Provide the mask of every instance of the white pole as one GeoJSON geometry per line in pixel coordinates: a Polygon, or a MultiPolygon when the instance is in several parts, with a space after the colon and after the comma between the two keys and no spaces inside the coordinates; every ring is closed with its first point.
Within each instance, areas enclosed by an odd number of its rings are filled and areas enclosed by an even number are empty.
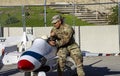
{"type": "Polygon", "coordinates": [[[24,5],[22,5],[22,20],[23,28],[23,32],[26,32],[26,27],[25,16],[25,12],[24,5]]]}
{"type": "Polygon", "coordinates": [[[46,0],[44,0],[44,24],[46,28],[46,0]]]}
{"type": "Polygon", "coordinates": [[[119,52],[120,50],[120,0],[118,0],[118,24],[119,36],[119,52]]]}

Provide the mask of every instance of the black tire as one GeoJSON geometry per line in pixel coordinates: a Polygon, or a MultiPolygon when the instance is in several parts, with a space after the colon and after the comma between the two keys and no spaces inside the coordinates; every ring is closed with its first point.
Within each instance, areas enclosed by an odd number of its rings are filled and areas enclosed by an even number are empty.
{"type": "Polygon", "coordinates": [[[25,71],[24,76],[31,76],[31,72],[26,72],[25,71]]]}

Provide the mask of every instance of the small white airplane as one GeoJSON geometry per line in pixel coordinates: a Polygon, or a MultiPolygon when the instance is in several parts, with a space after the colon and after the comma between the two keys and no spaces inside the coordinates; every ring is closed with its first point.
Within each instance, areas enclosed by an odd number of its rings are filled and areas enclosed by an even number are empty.
{"type": "Polygon", "coordinates": [[[22,52],[23,51],[26,49],[26,44],[28,40],[28,38],[25,31],[24,33],[23,31],[23,35],[21,36],[8,37],[6,38],[1,37],[0,40],[0,64],[3,64],[1,65],[0,66],[1,67],[4,65],[8,65],[17,64],[17,63],[22,52]]]}
{"type": "MultiPolygon", "coordinates": [[[[57,62],[58,56],[56,56],[57,49],[55,48],[57,47],[50,46],[47,41],[48,40],[46,40],[39,38],[40,39],[35,39],[32,46],[21,54],[20,58],[17,64],[17,66],[20,71],[24,71],[25,72],[25,76],[32,76],[33,71],[34,72],[37,72],[38,74],[38,76],[46,76],[46,73],[55,71],[57,68],[57,64],[58,64],[57,62]]],[[[69,70],[75,70],[76,66],[73,60],[71,60],[73,59],[69,57],[67,58],[66,67],[67,67],[66,69],[67,71],[69,66],[69,70]]]]}

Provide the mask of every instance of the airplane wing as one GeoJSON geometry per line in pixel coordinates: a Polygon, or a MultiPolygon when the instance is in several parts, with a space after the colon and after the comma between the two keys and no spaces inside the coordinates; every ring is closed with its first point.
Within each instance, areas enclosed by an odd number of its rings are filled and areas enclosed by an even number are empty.
{"type": "Polygon", "coordinates": [[[14,51],[13,52],[7,53],[5,53],[3,59],[2,58],[2,62],[4,65],[8,65],[17,64],[18,61],[21,54],[20,52],[14,51]]]}
{"type": "Polygon", "coordinates": [[[4,51],[5,53],[9,53],[14,51],[18,51],[18,45],[22,43],[22,36],[15,36],[17,37],[13,37],[1,38],[5,40],[1,42],[1,45],[4,46],[4,51]]]}
{"type": "Polygon", "coordinates": [[[5,46],[10,46],[15,45],[21,42],[22,37],[18,36],[14,37],[7,37],[4,43],[5,46]]]}

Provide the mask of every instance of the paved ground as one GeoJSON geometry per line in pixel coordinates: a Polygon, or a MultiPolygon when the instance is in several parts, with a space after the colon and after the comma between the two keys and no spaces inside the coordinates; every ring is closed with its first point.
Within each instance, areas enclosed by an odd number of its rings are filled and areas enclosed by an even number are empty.
{"type": "Polygon", "coordinates": [[[87,76],[120,76],[120,57],[118,56],[107,56],[105,57],[85,57],[84,60],[84,67],[86,75],[87,76]]]}
{"type": "MultiPolygon", "coordinates": [[[[108,56],[104,57],[100,56],[102,57],[84,57],[84,68],[86,75],[87,76],[120,76],[120,57],[118,56],[108,56]]],[[[19,72],[16,67],[16,65],[11,65],[9,66],[4,66],[0,71],[0,76],[24,76],[23,72],[19,72]]],[[[47,76],[58,76],[55,74],[51,73],[47,76]]]]}

